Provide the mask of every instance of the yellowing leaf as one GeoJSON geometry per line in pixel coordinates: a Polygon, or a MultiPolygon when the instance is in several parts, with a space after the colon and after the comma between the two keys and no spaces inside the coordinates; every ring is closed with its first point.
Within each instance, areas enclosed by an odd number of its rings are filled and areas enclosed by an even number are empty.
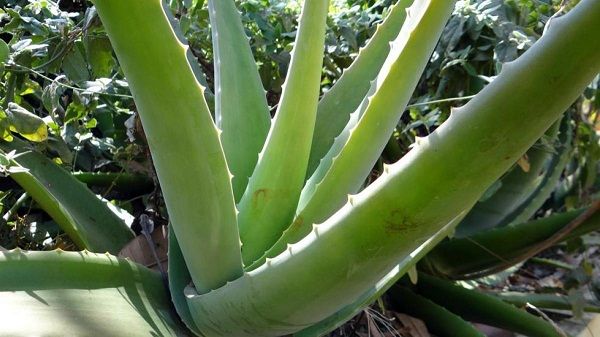
{"type": "Polygon", "coordinates": [[[19,134],[31,141],[38,142],[45,141],[48,137],[47,127],[42,118],[32,113],[15,103],[10,103],[6,112],[7,117],[10,123],[10,130],[19,134]]]}

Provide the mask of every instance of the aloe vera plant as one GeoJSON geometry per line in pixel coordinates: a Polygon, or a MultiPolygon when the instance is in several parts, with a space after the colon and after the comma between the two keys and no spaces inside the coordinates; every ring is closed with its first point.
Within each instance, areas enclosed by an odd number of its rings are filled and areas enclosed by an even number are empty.
{"type": "MultiPolygon", "coordinates": [[[[515,62],[506,65],[498,77],[466,105],[453,111],[451,117],[427,138],[419,139],[412,150],[398,162],[385,168],[382,176],[364,190],[360,189],[405,108],[455,2],[438,0],[399,1],[350,69],[319,102],[319,91],[328,0],[305,0],[291,62],[280,103],[272,120],[234,0],[208,0],[215,57],[215,118],[211,115],[193,58],[161,0],[95,0],[95,4],[131,88],[144,127],[170,217],[169,285],[172,301],[188,329],[202,336],[318,336],[344,321],[386,289],[455,228],[479,198],[552,125],[600,70],[600,41],[591,32],[600,32],[600,2],[584,0],[565,16],[553,20],[539,42],[515,62]]],[[[38,292],[53,299],[59,309],[93,327],[97,321],[65,303],[84,303],[81,297],[89,290],[95,300],[107,300],[129,315],[129,323],[118,319],[118,313],[103,313],[104,317],[115,322],[104,333],[114,335],[131,324],[139,329],[127,335],[182,335],[182,328],[165,306],[163,285],[145,269],[114,257],[83,253],[50,252],[33,254],[14,251],[0,253],[0,272],[0,299],[19,305],[18,316],[36,309],[28,294],[38,292]],[[70,262],[48,281],[19,283],[17,278],[41,263],[51,269],[63,260],[70,262]],[[92,284],[94,266],[106,266],[101,278],[92,284]],[[80,277],[72,276],[80,266],[85,266],[80,277]],[[122,299],[132,302],[129,312],[122,299]],[[107,274],[120,275],[112,281],[107,274]]],[[[59,319],[44,327],[47,334],[58,334],[73,323],[59,319]]],[[[8,319],[8,329],[18,337],[22,320],[8,319]]],[[[48,308],[47,320],[57,316],[48,308]]],[[[16,313],[1,311],[9,319],[16,313]]]]}

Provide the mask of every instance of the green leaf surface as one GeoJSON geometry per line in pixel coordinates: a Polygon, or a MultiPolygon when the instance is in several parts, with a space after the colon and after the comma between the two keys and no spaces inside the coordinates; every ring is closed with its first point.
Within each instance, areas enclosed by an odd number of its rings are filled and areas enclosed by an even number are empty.
{"type": "Polygon", "coordinates": [[[357,109],[368,92],[372,81],[376,78],[390,51],[391,47],[390,43],[395,39],[400,32],[406,18],[406,10],[415,0],[400,0],[390,8],[389,13],[382,24],[378,26],[376,32],[364,48],[360,50],[359,54],[350,67],[346,69],[330,90],[325,93],[319,102],[311,151],[307,172],[307,176],[311,176],[321,160],[329,150],[334,142],[334,138],[338,136],[346,126],[350,118],[350,114],[357,109]]]}
{"type": "Polygon", "coordinates": [[[539,149],[534,145],[526,154],[529,167],[527,172],[518,165],[514,165],[512,169],[503,177],[498,181],[499,187],[492,195],[477,203],[457,228],[457,237],[463,237],[507,224],[505,220],[509,215],[531,196],[539,185],[543,180],[542,174],[545,173],[545,167],[548,160],[552,158],[552,153],[544,149],[539,149]]]}
{"type": "Polygon", "coordinates": [[[184,44],[178,31],[173,28],[169,11],[160,0],[143,1],[131,0],[96,0],[95,5],[120,62],[129,84],[141,118],[173,228],[177,235],[186,263],[198,292],[202,293],[219,287],[242,274],[240,245],[236,221],[236,211],[230,176],[216,128],[203,95],[204,91],[195,74],[188,46],[184,44]]]}
{"type": "MultiPolygon", "coordinates": [[[[489,294],[518,307],[525,307],[529,304],[541,309],[570,310],[574,311],[574,307],[578,304],[572,302],[572,300],[567,296],[549,293],[526,293],[503,291],[505,292],[489,293],[489,294]]],[[[600,306],[595,303],[585,301],[582,305],[581,310],[585,312],[600,313],[600,306]]]]}
{"type": "Polygon", "coordinates": [[[551,136],[552,148],[548,149],[537,143],[527,152],[529,169],[526,173],[520,166],[516,165],[499,181],[501,185],[490,197],[477,203],[457,229],[456,237],[466,237],[488,229],[505,226],[511,224],[519,224],[527,221],[551,194],[569,160],[572,149],[572,133],[569,114],[565,114],[561,121],[557,121],[551,129],[546,133],[547,138],[551,136]]]}
{"type": "Polygon", "coordinates": [[[356,193],[367,177],[381,153],[409,100],[445,25],[454,7],[454,2],[447,1],[445,7],[435,2],[418,2],[408,9],[407,19],[397,38],[392,42],[391,51],[379,75],[373,83],[370,91],[357,111],[353,113],[348,124],[342,133],[336,138],[332,147],[303,188],[294,220],[284,234],[265,255],[272,258],[286,249],[287,244],[295,243],[310,232],[313,224],[322,223],[345,203],[349,194],[356,193]]]}
{"type": "MultiPolygon", "coordinates": [[[[421,269],[439,276],[452,279],[460,279],[477,278],[488,274],[497,272],[502,268],[508,268],[530,257],[529,251],[548,239],[582,214],[584,210],[578,210],[565,213],[557,213],[544,218],[516,225],[511,225],[480,233],[467,237],[451,239],[438,245],[421,263],[421,269]]],[[[600,212],[596,212],[582,223],[572,232],[562,240],[567,240],[600,229],[600,212]]]]}
{"type": "Polygon", "coordinates": [[[113,57],[113,51],[109,39],[105,36],[99,36],[89,34],[91,35],[86,35],[84,41],[87,60],[94,78],[105,78],[110,77],[116,63],[113,57]]]}
{"type": "Polygon", "coordinates": [[[109,209],[106,204],[90,191],[86,186],[50,160],[44,155],[30,148],[25,142],[15,139],[11,142],[0,142],[0,149],[6,153],[14,151],[18,154],[11,159],[16,165],[24,169],[10,175],[60,226],[81,249],[86,249],[96,252],[109,252],[116,255],[134,236],[133,232],[124,224],[122,220],[109,209]]]}
{"type": "Polygon", "coordinates": [[[420,274],[420,281],[416,286],[417,292],[421,295],[444,307],[467,320],[488,325],[502,328],[532,337],[565,337],[554,326],[543,319],[532,315],[525,311],[502,301],[495,297],[471,290],[455,285],[450,282],[435,278],[424,274],[420,274]]]}
{"type": "Polygon", "coordinates": [[[148,177],[144,175],[124,173],[92,172],[75,172],[71,174],[78,180],[84,183],[91,188],[101,189],[105,192],[113,191],[117,192],[119,196],[128,199],[150,193],[155,190],[154,182],[148,177]]]}
{"type": "Polygon", "coordinates": [[[361,312],[363,308],[373,303],[387,291],[420,260],[445,238],[449,236],[454,230],[456,225],[463,219],[467,212],[464,212],[445,226],[412,252],[406,256],[372,287],[364,293],[356,300],[352,303],[342,308],[335,313],[323,320],[295,334],[296,337],[320,337],[332,331],[352,318],[361,312]]]}
{"type": "Polygon", "coordinates": [[[555,152],[548,163],[541,182],[532,194],[528,198],[525,202],[524,202],[507,217],[506,221],[513,225],[525,222],[532,218],[545,201],[549,199],[562,177],[565,169],[571,160],[574,151],[573,140],[573,129],[569,122],[569,113],[563,118],[558,139],[559,144],[555,148],[555,152]]]}
{"type": "Polygon", "coordinates": [[[466,337],[486,337],[483,333],[479,331],[471,324],[445,308],[415,293],[407,288],[397,286],[391,288],[389,294],[395,309],[414,317],[423,320],[429,331],[440,337],[453,337],[457,336],[466,337]]]}
{"type": "Polygon", "coordinates": [[[352,197],[346,205],[324,223],[314,227],[309,235],[260,267],[218,289],[195,296],[192,289],[187,289],[189,306],[197,326],[208,334],[244,336],[276,336],[301,330],[325,319],[345,306],[351,304],[387,274],[397,264],[460,214],[471,208],[480,197],[561,115],[600,70],[600,41],[586,32],[600,29],[600,3],[594,0],[584,0],[562,18],[554,20],[544,36],[518,60],[503,69],[502,73],[471,101],[459,109],[440,127],[429,136],[417,143],[412,150],[363,191],[352,197]]]}
{"type": "Polygon", "coordinates": [[[0,63],[2,63],[2,64],[7,62],[10,55],[10,51],[9,47],[5,41],[1,39],[0,40],[0,63]]]}
{"type": "Polygon", "coordinates": [[[168,239],[169,244],[168,257],[168,274],[169,288],[173,304],[178,314],[189,329],[193,331],[198,335],[202,335],[202,334],[194,322],[184,291],[192,281],[190,274],[186,266],[182,252],[172,226],[169,226],[168,239]]]}
{"type": "Polygon", "coordinates": [[[41,142],[48,138],[48,132],[47,127],[43,119],[15,103],[9,103],[8,108],[5,112],[10,124],[10,130],[19,134],[30,141],[41,142]]]}
{"type": "Polygon", "coordinates": [[[213,0],[208,2],[213,43],[215,78],[215,117],[217,126],[222,130],[221,139],[230,172],[233,176],[232,184],[236,201],[240,199],[245,190],[257,162],[259,153],[262,149],[270,127],[270,115],[265,94],[254,58],[237,9],[233,0],[213,0]]]}
{"type": "Polygon", "coordinates": [[[109,255],[100,255],[87,252],[65,252],[61,251],[43,252],[26,252],[15,250],[0,252],[0,315],[3,321],[0,333],[4,336],[18,337],[41,336],[79,336],[83,337],[102,336],[190,336],[189,332],[182,326],[177,316],[173,311],[162,279],[160,275],[132,262],[109,255]]]}
{"type": "Polygon", "coordinates": [[[312,0],[304,3],[298,31],[288,74],[279,106],[265,145],[259,157],[258,163],[239,205],[239,226],[244,264],[248,265],[257,259],[280,237],[283,231],[292,220],[304,181],[311,145],[316,115],[323,60],[326,21],[330,0],[312,0]]]}
{"type": "Polygon", "coordinates": [[[84,56],[83,47],[80,43],[76,43],[73,47],[65,56],[62,64],[62,68],[65,73],[70,80],[77,82],[88,80],[90,79],[90,76],[86,60],[84,56]]]}
{"type": "Polygon", "coordinates": [[[372,84],[372,94],[366,96],[359,110],[356,124],[350,123],[341,135],[337,137],[332,148],[323,159],[303,189],[297,211],[298,217],[302,217],[309,224],[322,222],[343,205],[348,194],[356,193],[368,175],[388,140],[411,96],[445,25],[454,7],[454,2],[447,1],[445,6],[430,2],[418,2],[407,10],[407,18],[398,36],[391,44],[391,50],[380,72],[372,84]]]}

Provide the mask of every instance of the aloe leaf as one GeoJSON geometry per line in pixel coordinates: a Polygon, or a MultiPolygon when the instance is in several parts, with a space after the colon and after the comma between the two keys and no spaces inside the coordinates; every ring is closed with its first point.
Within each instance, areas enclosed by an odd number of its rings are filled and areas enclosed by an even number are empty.
{"type": "Polygon", "coordinates": [[[160,275],[132,262],[109,255],[101,255],[88,252],[65,252],[61,251],[43,252],[25,252],[18,250],[0,252],[0,314],[2,318],[2,335],[15,337],[40,336],[121,336],[126,332],[126,336],[189,336],[189,332],[182,326],[176,314],[172,311],[168,296],[160,275]]]}
{"type": "Polygon", "coordinates": [[[308,236],[265,264],[220,288],[199,296],[190,288],[186,289],[187,301],[198,328],[207,334],[245,336],[275,336],[295,332],[321,321],[357,299],[388,273],[400,261],[463,212],[471,208],[488,187],[502,175],[551,125],[567,108],[600,70],[600,40],[584,32],[600,30],[600,3],[594,0],[583,0],[565,16],[554,20],[544,36],[518,60],[503,69],[501,74],[472,100],[453,114],[446,122],[428,137],[419,141],[413,149],[397,163],[389,167],[383,175],[360,193],[350,198],[347,204],[323,224],[315,226],[308,236]]]}
{"type": "MultiPolygon", "coordinates": [[[[535,190],[543,180],[543,176],[547,162],[552,158],[552,153],[546,149],[540,148],[535,144],[526,154],[529,168],[526,172],[520,165],[516,165],[503,177],[498,182],[500,187],[490,196],[485,199],[478,202],[469,213],[457,228],[457,237],[462,237],[471,235],[489,229],[506,225],[505,219],[534,193],[535,190]]],[[[555,140],[558,133],[558,122],[545,134],[555,140]]]]}
{"type": "MultiPolygon", "coordinates": [[[[577,210],[564,213],[554,214],[544,218],[517,225],[512,225],[491,230],[462,238],[455,238],[440,244],[421,262],[421,269],[440,276],[451,279],[461,279],[476,278],[499,271],[521,262],[530,257],[530,251],[553,236],[571,222],[578,218],[586,210],[577,210]]],[[[574,230],[562,239],[567,240],[600,229],[600,212],[596,212],[589,217],[574,230]]]]}
{"type": "Polygon", "coordinates": [[[230,177],[218,134],[203,95],[204,90],[195,76],[189,60],[189,48],[184,44],[170,23],[169,13],[160,0],[139,1],[133,0],[112,1],[108,0],[96,0],[95,4],[99,15],[106,29],[131,88],[146,134],[172,225],[177,235],[195,286],[200,293],[222,286],[226,281],[239,277],[242,272],[240,246],[236,222],[236,212],[230,177]]]}
{"type": "Polygon", "coordinates": [[[419,274],[419,282],[416,286],[418,293],[451,311],[467,320],[501,328],[516,332],[532,337],[565,337],[562,333],[558,331],[556,327],[540,318],[536,317],[501,300],[495,297],[471,290],[455,285],[450,282],[435,278],[424,274],[419,274]]]}
{"type": "Polygon", "coordinates": [[[296,337],[320,337],[340,326],[355,316],[367,306],[373,303],[394,285],[405,274],[422,258],[445,238],[453,233],[456,225],[465,217],[465,212],[449,222],[449,223],[420,246],[403,259],[371,288],[364,293],[356,300],[352,303],[342,308],[335,313],[323,320],[293,335],[296,337]]]}
{"type": "Polygon", "coordinates": [[[351,113],[357,109],[367,94],[371,85],[371,81],[375,79],[386,59],[391,49],[390,43],[395,39],[400,32],[406,18],[406,10],[415,0],[400,0],[390,8],[389,13],[382,24],[378,26],[375,33],[364,48],[360,50],[357,57],[348,69],[345,69],[342,75],[335,83],[330,90],[325,93],[319,102],[307,173],[307,176],[311,176],[319,164],[322,157],[328,152],[336,137],[340,134],[347,124],[351,113]]]}
{"type": "Polygon", "coordinates": [[[134,197],[150,193],[155,189],[152,179],[144,175],[126,173],[98,172],[73,172],[71,175],[88,186],[108,192],[114,191],[118,193],[116,198],[130,199],[134,197]]]}
{"type": "Polygon", "coordinates": [[[212,32],[215,75],[215,113],[217,126],[222,130],[221,139],[229,168],[234,177],[232,183],[236,200],[240,199],[245,190],[250,176],[251,176],[268,133],[270,124],[270,114],[265,94],[254,58],[242,25],[241,18],[233,0],[212,0],[208,2],[212,32]]]}
{"type": "Polygon", "coordinates": [[[483,333],[479,331],[471,324],[452,312],[424,297],[423,297],[404,287],[397,286],[391,288],[389,294],[395,309],[424,321],[429,331],[440,337],[452,337],[456,336],[467,337],[486,337],[483,333]]]}
{"type": "Polygon", "coordinates": [[[80,248],[98,252],[109,252],[116,255],[134,236],[133,232],[124,224],[122,220],[109,209],[106,204],[90,191],[87,187],[42,154],[31,149],[27,143],[15,138],[12,142],[0,142],[0,149],[7,153],[14,151],[18,154],[12,157],[13,163],[23,169],[10,174],[11,178],[15,180],[59,225],[80,248]]]}
{"type": "Polygon", "coordinates": [[[529,220],[551,195],[560,181],[564,170],[571,159],[574,149],[572,144],[573,136],[573,131],[567,120],[563,120],[559,136],[560,143],[556,149],[556,153],[553,155],[544,175],[543,180],[525,202],[524,202],[511,214],[507,217],[506,221],[510,221],[510,224],[518,224],[529,220]]]}
{"type": "Polygon", "coordinates": [[[304,2],[296,40],[289,69],[280,103],[272,126],[254,172],[239,205],[239,225],[243,259],[245,264],[249,264],[261,256],[277,239],[292,219],[304,181],[313,134],[319,91],[323,58],[326,21],[329,5],[329,0],[314,0],[304,2]]]}
{"type": "MultiPolygon", "coordinates": [[[[267,258],[271,258],[281,253],[286,249],[288,244],[296,243],[310,232],[313,224],[323,222],[324,218],[320,221],[316,220],[314,214],[307,215],[306,212],[295,215],[294,220],[283,233],[281,237],[257,260],[250,265],[246,267],[246,270],[252,270],[263,264],[267,258]]],[[[359,108],[350,115],[350,119],[347,126],[341,133],[336,140],[330,151],[338,152],[342,150],[345,144],[344,140],[348,139],[352,130],[356,125],[364,112],[368,104],[368,99],[365,99],[359,108]],[[341,141],[336,141],[340,139],[344,139],[341,141]]],[[[310,178],[305,184],[300,197],[300,205],[297,207],[302,207],[302,196],[312,192],[314,195],[314,191],[318,185],[314,183],[314,179],[310,178]]],[[[372,85],[370,90],[368,96],[374,94],[376,86],[372,85]]],[[[341,204],[347,199],[347,192],[341,195],[343,198],[341,204]]],[[[327,161],[332,164],[331,160],[327,161]]]]}
{"type": "MultiPolygon", "coordinates": [[[[574,309],[574,305],[567,296],[556,294],[543,294],[531,293],[509,292],[499,292],[497,293],[487,293],[490,295],[497,297],[502,300],[518,307],[525,307],[529,304],[541,309],[572,310],[574,309]]],[[[589,303],[584,303],[580,309],[586,312],[600,313],[600,306],[589,303]]]]}
{"type": "Polygon", "coordinates": [[[348,194],[356,193],[365,180],[389,139],[392,132],[407,104],[434,48],[448,18],[454,7],[454,1],[446,1],[444,6],[437,2],[419,1],[409,8],[407,18],[402,30],[392,44],[391,51],[369,93],[357,111],[353,113],[346,128],[336,139],[332,147],[302,190],[295,218],[292,224],[278,241],[267,253],[266,257],[273,257],[285,250],[287,244],[295,243],[310,232],[313,224],[322,223],[346,202],[348,194]]]}
{"type": "Polygon", "coordinates": [[[172,302],[178,314],[189,329],[198,335],[202,336],[202,334],[194,322],[192,315],[188,306],[184,292],[185,288],[190,284],[192,280],[185,263],[184,257],[178,242],[172,226],[169,226],[168,238],[169,242],[168,259],[168,274],[169,288],[172,302]]]}
{"type": "Polygon", "coordinates": [[[528,173],[520,167],[516,166],[504,177],[500,181],[502,185],[492,196],[485,200],[478,202],[457,229],[456,237],[465,237],[487,229],[525,222],[533,215],[550,195],[560,178],[563,171],[571,156],[572,148],[572,132],[568,113],[545,134],[550,137],[555,144],[552,151],[534,145],[527,153],[530,165],[528,173]]]}

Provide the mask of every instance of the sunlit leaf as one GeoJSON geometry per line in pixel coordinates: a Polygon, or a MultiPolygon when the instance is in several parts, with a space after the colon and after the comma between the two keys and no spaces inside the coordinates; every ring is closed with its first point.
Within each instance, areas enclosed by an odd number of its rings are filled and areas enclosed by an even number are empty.
{"type": "Polygon", "coordinates": [[[42,118],[32,113],[15,103],[10,103],[6,112],[7,117],[10,122],[10,130],[18,133],[30,141],[39,142],[46,140],[48,137],[47,127],[42,118]]]}

